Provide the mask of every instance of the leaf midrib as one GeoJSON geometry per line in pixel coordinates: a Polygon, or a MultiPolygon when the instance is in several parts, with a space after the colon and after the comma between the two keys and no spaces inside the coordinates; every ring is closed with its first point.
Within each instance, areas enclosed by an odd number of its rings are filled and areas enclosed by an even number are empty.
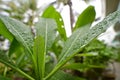
{"type": "MultiPolygon", "coordinates": [[[[32,54],[31,50],[29,48],[26,43],[22,37],[17,31],[14,27],[10,27],[19,35],[17,36],[21,36],[20,37],[23,41],[25,45],[25,46],[30,53],[32,54]]],[[[13,26],[15,25],[10,24],[7,22],[9,25],[13,26]]],[[[3,21],[4,21],[4,20],[3,19],[3,21]]],[[[6,25],[6,24],[5,23],[5,25],[6,25]]],[[[8,28],[8,30],[9,30],[9,29],[8,28]]],[[[11,32],[11,31],[10,30],[10,32],[11,32]]],[[[13,33],[13,35],[14,35],[14,34],[13,33]]],[[[15,36],[15,38],[16,38],[16,37],[15,36]]]]}
{"type": "Polygon", "coordinates": [[[44,77],[45,67],[45,58],[47,49],[47,45],[48,33],[47,35],[48,28],[47,21],[45,21],[45,46],[44,50],[45,48],[44,53],[43,62],[42,71],[43,69],[42,76],[43,77],[44,77]]]}
{"type": "MultiPolygon", "coordinates": [[[[64,56],[66,57],[68,53],[76,41],[80,35],[81,34],[80,31],[82,30],[79,30],[79,33],[73,41],[71,45],[70,46],[67,51],[66,51],[64,56]]],[[[62,61],[64,60],[61,59],[58,64],[62,61]]],[[[63,54],[63,53],[62,52],[62,54],[63,54]]]]}

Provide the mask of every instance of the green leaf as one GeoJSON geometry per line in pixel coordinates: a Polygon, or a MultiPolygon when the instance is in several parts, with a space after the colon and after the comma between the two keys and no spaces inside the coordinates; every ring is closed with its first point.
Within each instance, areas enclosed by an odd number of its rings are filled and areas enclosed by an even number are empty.
{"type": "Polygon", "coordinates": [[[50,77],[52,75],[59,69],[67,62],[73,57],[83,48],[88,44],[95,38],[102,33],[105,32],[108,27],[114,24],[118,21],[119,21],[120,17],[120,12],[118,11],[115,12],[109,15],[102,21],[93,27],[88,31],[87,32],[82,34],[80,33],[81,29],[82,28],[80,28],[74,32],[68,40],[67,40],[65,45],[63,49],[59,58],[59,60],[57,64],[53,70],[49,74],[46,78],[46,79],[50,77]]]}
{"type": "MultiPolygon", "coordinates": [[[[58,71],[50,78],[46,80],[85,80],[85,79],[74,76],[70,74],[63,72],[65,71],[60,70],[58,71]]],[[[47,63],[46,66],[46,75],[54,68],[54,64],[52,63],[47,63]]]]}
{"type": "MultiPolygon", "coordinates": [[[[38,61],[44,61],[40,63],[41,68],[42,70],[42,74],[41,72],[42,76],[43,77],[44,77],[44,73],[45,61],[45,56],[49,48],[50,49],[52,47],[52,43],[53,44],[56,37],[56,33],[57,29],[56,31],[57,26],[54,20],[53,19],[41,18],[40,18],[38,23],[36,23],[35,27],[36,31],[36,35],[39,36],[43,37],[44,43],[44,48],[41,48],[41,50],[44,50],[44,53],[39,53],[41,57],[42,58],[38,61]]],[[[37,42],[36,44],[38,44],[37,42]]]]}
{"type": "Polygon", "coordinates": [[[32,54],[32,50],[31,52],[33,44],[33,37],[30,27],[27,26],[21,22],[17,20],[10,18],[6,16],[0,15],[0,18],[3,23],[4,23],[4,27],[5,27],[12,33],[16,40],[22,44],[29,52],[30,53],[32,54]]]}
{"type": "Polygon", "coordinates": [[[74,76],[71,75],[62,71],[57,71],[57,73],[55,74],[50,78],[47,80],[87,80],[85,79],[74,76]]]}
{"type": "Polygon", "coordinates": [[[105,68],[105,66],[100,65],[102,66],[96,65],[85,64],[79,63],[72,63],[68,64],[62,67],[64,68],[71,69],[75,70],[82,71],[86,70],[90,68],[105,68]]]}
{"type": "Polygon", "coordinates": [[[64,26],[64,23],[62,18],[59,12],[57,12],[57,10],[52,6],[50,6],[43,12],[42,17],[47,18],[51,18],[55,19],[55,20],[57,24],[57,28],[60,35],[65,41],[67,38],[64,26]]]}
{"type": "Polygon", "coordinates": [[[14,56],[16,56],[15,61],[16,59],[16,66],[19,66],[20,68],[20,65],[25,63],[24,59],[25,55],[27,58],[28,56],[26,56],[26,54],[24,47],[14,38],[11,44],[10,44],[8,56],[12,58],[14,56]]]}
{"type": "Polygon", "coordinates": [[[10,56],[14,53],[20,50],[21,48],[21,44],[15,39],[13,39],[12,43],[10,45],[9,52],[9,56],[10,56]]]}
{"type": "MultiPolygon", "coordinates": [[[[47,18],[40,18],[38,23],[36,23],[35,28],[36,29],[36,35],[39,36],[43,37],[45,41],[45,50],[47,50],[50,49],[56,37],[56,32],[58,31],[56,29],[57,28],[56,22],[53,19],[47,19],[47,18]]],[[[45,52],[46,52],[46,51],[45,52]]]]}
{"type": "Polygon", "coordinates": [[[102,42],[96,39],[95,39],[91,42],[90,43],[90,44],[85,47],[85,51],[89,52],[94,50],[95,51],[101,50],[105,49],[105,44],[102,42]]]}
{"type": "Polygon", "coordinates": [[[43,80],[45,71],[45,58],[46,54],[45,50],[46,52],[45,48],[44,39],[43,38],[39,36],[39,37],[36,38],[35,41],[33,49],[34,59],[35,57],[36,61],[35,63],[37,64],[35,64],[36,78],[38,80],[43,80]]]}
{"type": "Polygon", "coordinates": [[[99,55],[98,52],[85,52],[87,53],[77,54],[74,56],[83,57],[94,56],[98,56],[99,55]]]}
{"type": "Polygon", "coordinates": [[[95,19],[96,12],[95,11],[94,6],[88,6],[79,16],[75,25],[74,30],[80,27],[82,27],[88,24],[90,24],[90,26],[95,19]]]}
{"type": "Polygon", "coordinates": [[[6,65],[6,66],[10,67],[18,72],[26,77],[31,80],[35,80],[33,78],[19,69],[12,61],[6,54],[7,53],[5,53],[1,51],[0,52],[0,62],[6,65]]]}
{"type": "Polygon", "coordinates": [[[5,26],[3,22],[2,22],[0,18],[0,34],[11,41],[13,40],[13,35],[8,31],[6,27],[3,26],[5,26]]]}
{"type": "Polygon", "coordinates": [[[61,52],[64,45],[64,41],[62,40],[61,40],[60,36],[57,36],[57,37],[52,46],[51,51],[54,52],[57,57],[59,56],[61,52]]]}
{"type": "MultiPolygon", "coordinates": [[[[78,40],[81,36],[85,36],[83,35],[85,34],[89,31],[89,27],[90,25],[89,24],[84,27],[80,28],[73,33],[71,37],[70,35],[70,38],[65,42],[65,46],[64,46],[62,51],[59,57],[59,60],[57,61],[61,60],[62,57],[64,56],[64,57],[70,54],[66,53],[66,51],[75,51],[76,51],[77,47],[76,45],[79,43],[81,45],[82,45],[82,41],[81,44],[79,40],[78,40]],[[71,47],[76,47],[74,48],[71,47]],[[76,43],[76,44],[75,45],[75,43],[76,43]],[[71,49],[72,49],[73,50],[71,50],[71,49]],[[64,54],[65,53],[67,54],[64,54]]],[[[72,53],[73,52],[71,52],[71,53],[72,53]]]]}
{"type": "MultiPolygon", "coordinates": [[[[68,73],[63,72],[65,71],[60,70],[58,71],[54,74],[54,75],[47,79],[48,80],[85,80],[87,79],[80,78],[76,76],[74,76],[68,73]]],[[[45,68],[46,66],[45,70],[46,69],[45,71],[46,75],[49,74],[50,71],[54,68],[55,64],[53,62],[49,62],[48,64],[47,62],[45,68]]]]}

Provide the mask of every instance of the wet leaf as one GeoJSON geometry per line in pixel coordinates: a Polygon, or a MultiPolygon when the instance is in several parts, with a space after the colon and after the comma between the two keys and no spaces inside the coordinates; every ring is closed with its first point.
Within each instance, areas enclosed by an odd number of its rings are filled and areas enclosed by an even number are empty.
{"type": "Polygon", "coordinates": [[[56,31],[57,26],[56,22],[52,19],[42,18],[40,18],[38,23],[36,23],[35,27],[36,31],[36,35],[39,36],[43,37],[45,41],[45,48],[46,50],[50,49],[56,37],[56,35],[57,29],[56,31]]]}
{"type": "Polygon", "coordinates": [[[32,54],[33,38],[33,37],[30,27],[27,26],[21,22],[17,20],[10,18],[6,16],[0,15],[0,18],[3,23],[4,23],[4,27],[5,27],[9,30],[10,34],[11,32],[12,34],[18,42],[20,42],[29,52],[30,53],[32,54]]]}
{"type": "Polygon", "coordinates": [[[109,15],[102,21],[90,29],[90,30],[83,34],[82,35],[80,34],[81,28],[80,28],[74,32],[68,40],[67,40],[65,45],[63,49],[59,58],[59,60],[57,64],[53,70],[51,72],[46,78],[48,78],[52,75],[59,69],[67,62],[73,57],[83,48],[88,44],[95,38],[102,33],[106,31],[107,28],[119,21],[120,17],[120,12],[118,11],[115,12],[109,15]]]}

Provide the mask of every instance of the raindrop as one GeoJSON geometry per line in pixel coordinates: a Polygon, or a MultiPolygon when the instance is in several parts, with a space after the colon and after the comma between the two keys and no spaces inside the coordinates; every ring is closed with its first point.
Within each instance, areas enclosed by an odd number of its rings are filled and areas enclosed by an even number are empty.
{"type": "Polygon", "coordinates": [[[105,29],[103,27],[99,27],[98,30],[101,31],[105,29]]]}
{"type": "Polygon", "coordinates": [[[61,27],[64,28],[63,24],[61,27]]]}
{"type": "Polygon", "coordinates": [[[60,21],[62,21],[61,17],[59,20],[60,21]]]}
{"type": "Polygon", "coordinates": [[[102,25],[106,25],[107,23],[106,19],[105,22],[104,20],[102,25]]]}
{"type": "Polygon", "coordinates": [[[102,25],[102,23],[100,23],[96,26],[101,27],[102,25]]]}
{"type": "Polygon", "coordinates": [[[113,14],[108,15],[111,17],[108,17],[108,21],[110,21],[114,20],[117,16],[119,14],[115,13],[113,14]]]}
{"type": "Polygon", "coordinates": [[[94,36],[96,29],[93,29],[91,32],[92,36],[93,34],[94,36]]]}

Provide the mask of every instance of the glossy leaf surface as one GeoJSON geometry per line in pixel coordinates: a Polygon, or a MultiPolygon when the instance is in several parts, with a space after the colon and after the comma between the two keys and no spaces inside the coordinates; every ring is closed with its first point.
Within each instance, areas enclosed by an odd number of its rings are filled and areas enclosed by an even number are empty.
{"type": "Polygon", "coordinates": [[[118,11],[115,12],[109,15],[102,21],[90,29],[90,30],[83,34],[82,35],[80,34],[81,28],[75,31],[68,40],[67,40],[65,45],[59,58],[58,64],[56,66],[53,70],[46,78],[48,78],[60,68],[68,61],[80,51],[80,49],[81,49],[87,45],[89,43],[95,38],[102,33],[106,31],[107,28],[114,24],[118,21],[119,21],[120,17],[120,12],[118,11]]]}
{"type": "Polygon", "coordinates": [[[32,53],[31,49],[32,51],[33,41],[33,37],[30,27],[26,26],[26,25],[19,21],[5,16],[1,15],[0,14],[0,18],[2,22],[3,22],[5,26],[3,27],[6,27],[9,31],[10,32],[11,32],[13,36],[14,34],[15,39],[19,42],[31,53],[32,53]]]}
{"type": "Polygon", "coordinates": [[[50,49],[56,37],[56,34],[57,30],[56,32],[57,26],[56,22],[52,19],[42,18],[40,18],[38,23],[36,23],[35,27],[36,31],[36,35],[39,36],[43,37],[45,41],[45,50],[46,50],[50,49]]]}

